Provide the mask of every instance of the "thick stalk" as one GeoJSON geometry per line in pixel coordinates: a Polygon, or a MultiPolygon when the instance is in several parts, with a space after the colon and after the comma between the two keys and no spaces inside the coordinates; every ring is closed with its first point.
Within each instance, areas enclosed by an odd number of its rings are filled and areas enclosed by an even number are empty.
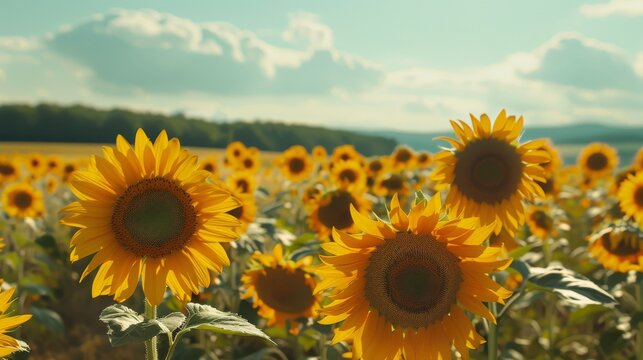
{"type": "MultiPolygon", "coordinates": [[[[498,345],[497,330],[497,325],[492,322],[487,320],[488,326],[487,344],[488,354],[488,360],[497,360],[498,345]]],[[[489,302],[489,309],[495,318],[497,318],[497,304],[494,302],[489,302]]]]}
{"type": "MultiPolygon", "coordinates": [[[[643,321],[639,321],[637,327],[637,360],[643,360],[643,321]]],[[[638,302],[638,308],[639,312],[643,312],[643,279],[639,280],[636,286],[636,294],[638,302]]]]}
{"type": "MultiPolygon", "coordinates": [[[[156,336],[146,341],[145,340],[146,355],[145,360],[158,360],[157,339],[156,336]]],[[[157,306],[149,304],[148,300],[145,298],[145,307],[144,314],[145,318],[151,320],[156,319],[157,315],[157,306]]]]}

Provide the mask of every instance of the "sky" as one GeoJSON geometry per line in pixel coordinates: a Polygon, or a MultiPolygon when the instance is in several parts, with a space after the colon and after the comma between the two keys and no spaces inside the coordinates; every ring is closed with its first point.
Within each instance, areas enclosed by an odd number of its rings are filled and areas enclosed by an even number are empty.
{"type": "Polygon", "coordinates": [[[387,129],[429,132],[449,128],[449,119],[466,119],[470,113],[495,115],[503,108],[514,114],[524,114],[527,126],[545,126],[584,122],[643,125],[643,0],[553,1],[518,2],[509,0],[452,2],[419,0],[373,1],[306,0],[168,1],[64,1],[6,0],[0,3],[0,103],[48,102],[89,105],[104,108],[117,107],[165,113],[178,113],[222,121],[262,119],[354,129],[387,129]]]}

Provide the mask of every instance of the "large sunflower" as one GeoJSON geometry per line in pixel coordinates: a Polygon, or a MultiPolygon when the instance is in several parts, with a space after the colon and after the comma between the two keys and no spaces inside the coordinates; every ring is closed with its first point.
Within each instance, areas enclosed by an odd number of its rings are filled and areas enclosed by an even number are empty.
{"type": "Polygon", "coordinates": [[[367,184],[367,180],[366,175],[360,163],[354,160],[350,160],[348,161],[343,161],[336,164],[333,168],[331,174],[331,178],[336,186],[342,189],[347,189],[350,191],[361,191],[365,189],[367,184]]]}
{"type": "Polygon", "coordinates": [[[274,247],[272,255],[257,253],[253,256],[253,264],[242,276],[243,287],[245,290],[242,296],[243,299],[252,299],[253,306],[259,309],[257,314],[268,320],[268,326],[275,326],[285,327],[287,320],[290,320],[290,333],[298,334],[299,326],[294,325],[296,320],[316,317],[320,306],[321,296],[312,292],[317,284],[313,276],[310,267],[312,256],[303,257],[295,262],[284,255],[280,243],[274,247]]]}
{"type": "Polygon", "coordinates": [[[231,174],[226,178],[226,185],[231,189],[236,192],[243,194],[253,194],[257,189],[257,182],[252,173],[243,171],[239,171],[231,174]]]}
{"type": "Polygon", "coordinates": [[[626,180],[621,183],[618,194],[621,210],[627,215],[633,218],[638,222],[640,227],[643,228],[643,171],[639,171],[636,175],[630,175],[626,180]]]}
{"type": "Polygon", "coordinates": [[[22,349],[17,340],[5,334],[12,330],[29,320],[33,315],[26,315],[8,316],[5,314],[11,303],[11,298],[16,288],[11,288],[0,293],[0,357],[2,358],[22,349]]]}
{"type": "Polygon", "coordinates": [[[362,193],[352,193],[345,190],[339,189],[327,192],[312,199],[307,204],[310,209],[308,220],[309,225],[317,234],[321,240],[325,240],[329,239],[332,229],[335,228],[351,232],[355,230],[354,223],[350,215],[350,210],[351,206],[363,213],[366,214],[371,210],[371,202],[364,198],[362,193]]]}
{"type": "Polygon", "coordinates": [[[531,233],[543,240],[556,235],[556,230],[553,216],[551,215],[552,211],[550,208],[544,205],[530,205],[526,212],[526,222],[531,233]]]}
{"type": "Polygon", "coordinates": [[[600,179],[612,174],[618,163],[617,151],[612,147],[603,143],[591,143],[582,149],[578,157],[577,163],[587,178],[594,179],[600,179]]]}
{"type": "Polygon", "coordinates": [[[87,169],[75,171],[70,182],[70,188],[79,199],[62,210],[65,215],[61,223],[80,228],[71,238],[71,262],[93,255],[92,259],[81,276],[81,280],[98,268],[92,289],[92,296],[113,295],[116,301],[122,302],[133,294],[141,276],[143,290],[150,304],[157,305],[162,301],[167,285],[181,301],[189,301],[190,293],[198,293],[200,287],[207,287],[210,283],[210,271],[221,271],[222,267],[229,264],[229,260],[220,243],[235,240],[239,236],[232,230],[240,225],[239,220],[226,213],[238,207],[239,203],[226,189],[205,181],[210,173],[198,169],[197,157],[181,149],[178,138],[169,139],[163,130],[152,144],[142,129],[138,129],[133,148],[121,135],[117,137],[116,148],[103,147],[103,156],[94,156],[87,169]]]}
{"type": "Polygon", "coordinates": [[[26,166],[33,178],[38,178],[42,176],[47,170],[47,163],[45,158],[42,154],[34,153],[29,155],[25,158],[26,166]]]}
{"type": "Polygon", "coordinates": [[[407,169],[413,167],[416,161],[416,155],[414,151],[410,148],[406,146],[398,146],[392,153],[390,156],[391,164],[394,171],[399,171],[407,169]]]}
{"type": "Polygon", "coordinates": [[[469,349],[475,348],[484,342],[472,325],[464,309],[495,322],[494,316],[482,302],[503,302],[512,294],[489,278],[488,273],[508,267],[510,261],[496,258],[502,249],[485,247],[484,242],[493,231],[493,224],[481,227],[477,218],[440,221],[442,209],[439,193],[430,199],[417,202],[408,214],[401,209],[397,197],[393,197],[390,208],[390,224],[380,220],[372,221],[351,208],[351,214],[357,226],[364,233],[353,236],[342,231],[334,231],[334,242],[321,245],[332,256],[319,256],[323,263],[317,273],[322,279],[314,292],[332,289],[328,296],[333,301],[322,309],[322,325],[343,322],[335,331],[333,343],[353,338],[355,355],[368,359],[451,359],[451,345],[466,359],[469,349]]]}
{"type": "Polygon", "coordinates": [[[20,177],[20,166],[14,159],[4,156],[0,156],[0,184],[4,183],[5,181],[9,181],[14,180],[20,177]]]}
{"type": "Polygon", "coordinates": [[[523,128],[523,117],[516,119],[515,116],[507,116],[504,110],[499,113],[493,125],[485,113],[478,119],[472,115],[472,127],[462,121],[451,123],[459,139],[444,137],[438,138],[449,142],[455,149],[441,151],[434,157],[437,167],[432,177],[437,182],[436,186],[438,190],[449,187],[446,201],[450,218],[479,216],[482,225],[495,224],[494,234],[498,235],[503,228],[506,234],[505,238],[513,237],[519,227],[525,220],[522,198],[532,199],[536,196],[544,196],[543,190],[534,181],[546,181],[543,168],[538,164],[548,161],[549,157],[547,152],[539,149],[545,144],[545,140],[536,140],[521,144],[517,143],[523,128]]]}
{"type": "Polygon", "coordinates": [[[639,271],[643,271],[643,233],[633,224],[624,222],[619,224],[613,224],[594,234],[589,237],[590,242],[589,251],[605,268],[621,272],[627,272],[631,270],[639,271]]]}
{"type": "Polygon", "coordinates": [[[42,193],[34,187],[28,183],[16,183],[7,186],[2,193],[2,205],[5,211],[9,216],[18,218],[37,217],[41,217],[44,212],[44,205],[42,193]]]}
{"type": "Polygon", "coordinates": [[[313,163],[306,149],[300,145],[296,145],[286,149],[277,161],[282,173],[288,179],[295,182],[306,180],[309,176],[313,169],[313,163]]]}

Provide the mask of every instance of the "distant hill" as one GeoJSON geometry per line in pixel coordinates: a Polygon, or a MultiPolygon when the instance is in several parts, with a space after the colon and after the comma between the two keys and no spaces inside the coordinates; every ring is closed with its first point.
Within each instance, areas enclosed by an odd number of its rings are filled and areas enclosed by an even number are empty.
{"type": "Polygon", "coordinates": [[[230,141],[239,140],[249,146],[255,146],[261,150],[280,151],[297,144],[302,145],[310,150],[316,145],[322,145],[328,149],[344,144],[353,144],[357,150],[366,155],[389,154],[398,143],[390,137],[357,133],[348,131],[301,125],[294,125],[268,121],[245,121],[226,123],[205,121],[201,119],[188,118],[181,115],[168,116],[159,114],[135,112],[121,109],[100,110],[84,106],[65,106],[42,104],[36,106],[13,104],[0,106],[0,141],[56,142],[79,143],[113,143],[118,133],[132,140],[137,128],[144,128],[150,137],[155,136],[164,128],[171,137],[178,137],[183,145],[190,146],[224,148],[230,141]]]}
{"type": "MultiPolygon", "coordinates": [[[[605,142],[615,147],[619,152],[622,165],[630,162],[639,147],[643,146],[643,126],[612,126],[590,123],[575,124],[553,127],[527,127],[521,138],[523,140],[529,140],[539,138],[549,138],[562,149],[565,162],[569,164],[575,162],[578,151],[585,145],[592,142],[605,142]]],[[[380,130],[366,130],[359,133],[370,135],[391,137],[401,144],[406,144],[417,150],[439,151],[441,146],[449,146],[446,142],[432,140],[437,136],[455,136],[453,131],[422,133],[380,130]]]]}

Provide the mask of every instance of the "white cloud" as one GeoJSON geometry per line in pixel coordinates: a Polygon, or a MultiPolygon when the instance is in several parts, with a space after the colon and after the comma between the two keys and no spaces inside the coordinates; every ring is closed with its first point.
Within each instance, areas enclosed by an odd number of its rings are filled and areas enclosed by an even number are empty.
{"type": "Polygon", "coordinates": [[[591,18],[601,18],[616,15],[632,17],[643,16],[643,0],[611,0],[606,3],[582,5],[579,9],[580,13],[585,16],[591,18]]]}
{"type": "Polygon", "coordinates": [[[39,47],[39,42],[35,39],[26,37],[14,36],[0,36],[0,51],[4,50],[17,51],[28,51],[36,49],[39,47]]]}
{"type": "Polygon", "coordinates": [[[336,127],[393,128],[417,131],[431,131],[448,128],[448,118],[466,118],[469,113],[496,113],[502,108],[525,115],[529,125],[559,124],[585,120],[606,120],[624,123],[639,121],[643,106],[643,93],[638,86],[643,75],[643,52],[635,62],[622,49],[578,34],[562,32],[536,48],[512,54],[493,64],[452,70],[422,67],[386,69],[371,61],[335,48],[332,29],[312,14],[296,14],[291,17],[285,32],[275,31],[270,36],[282,35],[287,45],[275,45],[256,33],[225,22],[200,23],[151,10],[117,10],[90,18],[84,22],[65,26],[38,39],[4,41],[11,45],[0,48],[0,101],[52,101],[109,107],[116,106],[170,113],[180,109],[187,114],[210,118],[215,114],[223,114],[230,119],[271,119],[336,127]]]}
{"type": "Polygon", "coordinates": [[[196,23],[191,20],[152,10],[116,10],[49,36],[46,44],[48,48],[84,67],[91,69],[100,89],[123,87],[154,93],[180,93],[191,91],[225,95],[259,94],[270,93],[329,94],[334,87],[354,91],[361,91],[377,83],[381,76],[379,70],[360,59],[332,48],[332,30],[311,15],[293,16],[286,34],[294,40],[303,37],[308,42],[305,48],[286,48],[272,45],[251,32],[227,23],[196,23]]]}
{"type": "Polygon", "coordinates": [[[333,33],[331,28],[325,24],[322,23],[316,15],[308,13],[298,13],[290,16],[290,22],[287,30],[283,32],[282,37],[285,41],[292,43],[302,42],[310,49],[332,49],[334,44],[333,41],[333,33]]]}

